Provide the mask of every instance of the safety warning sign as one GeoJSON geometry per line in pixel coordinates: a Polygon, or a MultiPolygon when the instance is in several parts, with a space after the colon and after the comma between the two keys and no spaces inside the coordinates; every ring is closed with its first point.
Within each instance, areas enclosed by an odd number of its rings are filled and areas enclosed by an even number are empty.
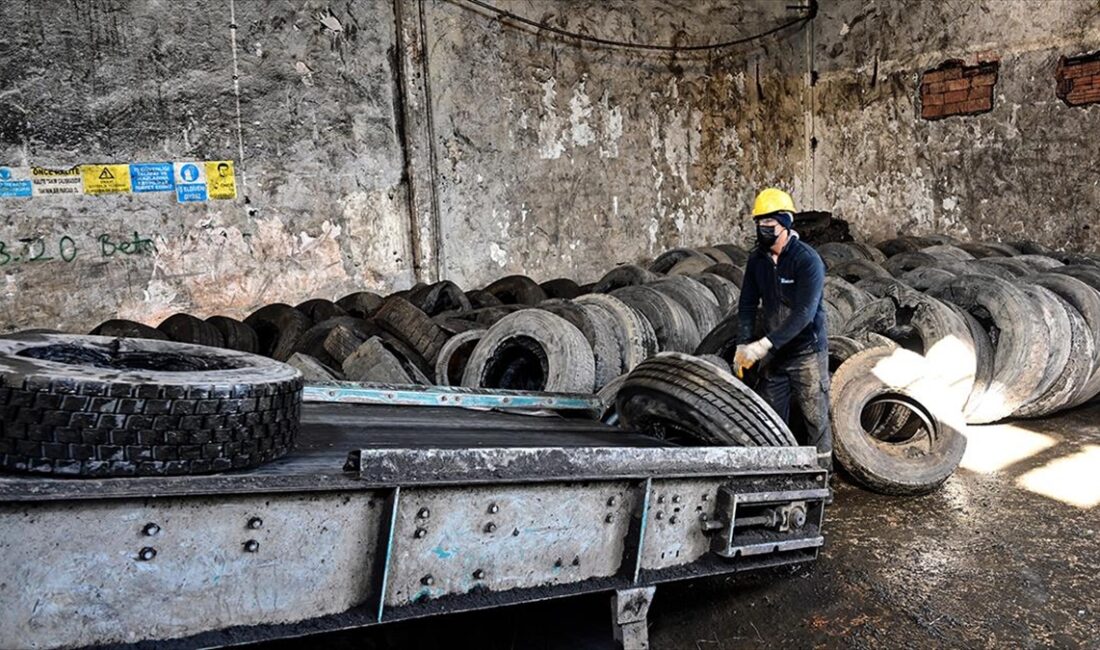
{"type": "Polygon", "coordinates": [[[174,179],[177,201],[181,203],[207,201],[207,194],[206,175],[203,162],[175,162],[174,167],[174,179]]]}
{"type": "Polygon", "coordinates": [[[130,178],[129,165],[125,164],[87,164],[81,166],[81,173],[83,181],[83,186],[85,194],[130,193],[130,178]]]}
{"type": "Polygon", "coordinates": [[[132,191],[136,193],[170,191],[174,190],[173,175],[173,165],[169,163],[131,163],[129,167],[132,191]]]}
{"type": "Polygon", "coordinates": [[[205,166],[209,199],[236,199],[236,192],[233,161],[206,161],[205,166]]]}
{"type": "Polygon", "coordinates": [[[78,195],[83,193],[83,183],[80,165],[59,169],[36,166],[31,167],[31,178],[34,196],[71,195],[78,195]]]}
{"type": "Polygon", "coordinates": [[[6,167],[0,166],[0,198],[26,198],[32,196],[32,186],[27,168],[23,167],[6,167]]]}

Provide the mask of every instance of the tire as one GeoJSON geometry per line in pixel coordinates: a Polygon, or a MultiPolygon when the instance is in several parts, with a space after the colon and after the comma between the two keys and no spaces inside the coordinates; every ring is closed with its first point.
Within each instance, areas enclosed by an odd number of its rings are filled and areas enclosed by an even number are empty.
{"type": "Polygon", "coordinates": [[[1052,257],[1045,255],[1021,255],[1011,258],[1011,259],[1024,264],[1036,273],[1046,272],[1065,265],[1064,263],[1052,257]]]}
{"type": "Polygon", "coordinates": [[[635,265],[621,265],[611,270],[595,283],[592,289],[592,293],[610,293],[622,287],[646,284],[658,280],[661,276],[635,265]]]}
{"type": "Polygon", "coordinates": [[[666,251],[660,255],[649,265],[648,271],[659,274],[667,274],[679,263],[688,258],[696,258],[702,261],[709,261],[711,265],[717,261],[692,248],[677,248],[666,251]]]}
{"type": "Polygon", "coordinates": [[[1008,256],[998,247],[979,242],[963,242],[957,246],[977,259],[995,257],[1004,257],[1008,256]]]}
{"type": "Polygon", "coordinates": [[[259,352],[259,343],[257,335],[253,328],[238,320],[223,316],[213,316],[206,319],[206,322],[216,328],[221,334],[226,348],[243,352],[254,354],[259,352]]]}
{"type": "Polygon", "coordinates": [[[355,333],[360,340],[364,340],[376,334],[379,330],[371,322],[349,316],[339,316],[322,321],[314,325],[303,333],[294,344],[293,352],[307,355],[312,357],[325,366],[336,368],[341,366],[343,359],[335,357],[328,352],[325,346],[325,342],[332,331],[338,327],[342,326],[355,333]]]}
{"type": "Polygon", "coordinates": [[[929,266],[927,267],[919,267],[902,274],[899,278],[900,281],[914,289],[922,292],[934,289],[947,283],[955,278],[956,274],[946,270],[939,268],[929,266]]]}
{"type": "Polygon", "coordinates": [[[964,320],[970,333],[975,352],[975,374],[973,386],[963,408],[964,419],[969,423],[971,415],[980,403],[992,381],[993,377],[995,351],[988,334],[978,320],[967,311],[956,305],[944,302],[950,308],[964,320]]]}
{"type": "Polygon", "coordinates": [[[629,375],[625,373],[607,383],[607,384],[597,392],[596,396],[601,405],[597,417],[601,422],[611,425],[616,425],[619,423],[618,412],[616,406],[616,401],[619,391],[629,375]]]}
{"type": "Polygon", "coordinates": [[[685,276],[670,276],[646,286],[648,286],[662,293],[676,301],[688,311],[699,332],[710,332],[723,317],[717,301],[712,293],[705,286],[689,277],[685,276]]]}
{"type": "Polygon", "coordinates": [[[278,303],[262,307],[248,316],[243,322],[255,331],[258,341],[258,353],[282,361],[289,357],[298,338],[313,324],[309,317],[289,305],[278,303]]]}
{"type": "MultiPolygon", "coordinates": [[[[1012,413],[1017,417],[1032,417],[1050,413],[1067,403],[1069,395],[1063,392],[1065,387],[1054,385],[1068,368],[1073,336],[1072,326],[1063,301],[1047,289],[1030,283],[1025,280],[1019,280],[1014,284],[1025,293],[1036,307],[1047,332],[1048,352],[1044,357],[1042,366],[1036,368],[1042,377],[1029,398],[1012,413]]],[[[1091,358],[1079,361],[1091,364],[1091,358]]]]}
{"type": "Polygon", "coordinates": [[[169,317],[158,325],[157,329],[165,333],[171,341],[213,347],[224,347],[225,341],[219,330],[207,322],[185,313],[178,313],[169,317]]]}
{"type": "Polygon", "coordinates": [[[437,385],[446,386],[454,386],[461,385],[464,372],[474,349],[487,330],[481,329],[473,329],[454,335],[445,343],[435,363],[435,378],[437,385]]]}
{"type": "Polygon", "coordinates": [[[723,276],[709,273],[700,273],[690,277],[708,289],[717,301],[719,308],[720,317],[724,317],[737,308],[740,292],[739,287],[723,276]]]}
{"type": "Polygon", "coordinates": [[[816,251],[824,263],[827,269],[831,269],[834,266],[846,262],[856,260],[863,260],[868,261],[863,251],[854,247],[847,243],[843,242],[828,242],[815,247],[816,251]]]}
{"type": "Polygon", "coordinates": [[[1065,406],[1073,407],[1084,403],[1100,393],[1100,292],[1079,279],[1063,273],[1044,273],[1029,277],[1028,281],[1052,291],[1067,302],[1082,318],[1091,335],[1093,342],[1092,370],[1089,377],[1072,400],[1065,406]]]}
{"type": "Polygon", "coordinates": [[[694,356],[717,356],[723,359],[732,359],[737,346],[740,342],[740,326],[738,314],[734,313],[727,316],[702,339],[694,351],[694,356]]]}
{"type": "Polygon", "coordinates": [[[500,299],[484,290],[473,290],[465,292],[473,310],[491,307],[498,307],[504,304],[500,299]]]}
{"type": "Polygon", "coordinates": [[[601,310],[597,311],[569,301],[559,299],[545,301],[536,307],[561,317],[579,329],[586,338],[593,353],[595,364],[595,378],[594,387],[597,391],[607,382],[622,373],[622,353],[612,317],[601,310]]]}
{"type": "Polygon", "coordinates": [[[714,246],[708,246],[697,249],[700,253],[714,260],[714,263],[720,263],[735,264],[735,259],[729,256],[726,252],[719,248],[714,246]]]}
{"type": "Polygon", "coordinates": [[[938,244],[923,248],[920,252],[931,256],[944,263],[973,260],[973,256],[957,246],[950,244],[938,244]]]}
{"type": "Polygon", "coordinates": [[[110,319],[100,324],[88,334],[95,336],[126,338],[138,338],[169,341],[168,335],[158,329],[135,321],[120,319],[110,319]]]}
{"type": "Polygon", "coordinates": [[[616,407],[622,426],[678,443],[750,446],[791,446],[796,444],[793,436],[783,421],[759,396],[728,372],[713,364],[685,354],[661,353],[638,366],[625,380],[617,395],[616,407]]]}
{"type": "Polygon", "coordinates": [[[336,301],[336,304],[347,312],[347,314],[358,318],[367,319],[371,318],[374,314],[381,306],[383,302],[383,298],[377,294],[372,292],[361,291],[349,294],[336,301]]]}
{"type": "MultiPolygon", "coordinates": [[[[692,275],[703,272],[707,268],[717,263],[715,259],[704,255],[685,258],[672,267],[667,273],[667,275],[692,275]]],[[[729,259],[722,255],[722,260],[729,259]]]]}
{"type": "Polygon", "coordinates": [[[1017,241],[1011,242],[1008,244],[1020,252],[1018,254],[1029,255],[1048,255],[1051,251],[1044,246],[1035,242],[1027,240],[1017,241]]]}
{"type": "MultiPolygon", "coordinates": [[[[825,300],[836,308],[841,323],[846,321],[861,308],[874,300],[874,296],[863,289],[841,278],[827,275],[824,282],[823,296],[825,300]]],[[[838,329],[833,331],[838,334],[842,332],[838,329]]]]}
{"type": "Polygon", "coordinates": [[[972,410],[967,419],[971,423],[988,423],[1006,418],[1029,399],[1040,382],[1050,346],[1046,329],[1040,320],[1038,307],[1023,291],[1006,281],[982,276],[962,276],[932,293],[934,297],[956,304],[972,314],[989,334],[995,348],[993,378],[980,403],[972,410]]]}
{"type": "Polygon", "coordinates": [[[549,298],[573,299],[583,294],[577,283],[571,279],[565,278],[560,278],[544,282],[539,285],[549,298]]]}
{"type": "Polygon", "coordinates": [[[592,393],[595,381],[595,361],[591,347],[581,331],[563,318],[542,310],[532,309],[513,313],[494,324],[479,341],[472,354],[464,372],[462,385],[469,387],[500,388],[534,391],[592,393]]]}
{"type": "Polygon", "coordinates": [[[425,313],[403,298],[390,296],[374,316],[374,323],[394,337],[402,341],[418,352],[429,364],[433,363],[447,338],[447,334],[425,313]]]}
{"type": "Polygon", "coordinates": [[[734,267],[744,268],[750,255],[749,251],[739,246],[732,244],[718,244],[713,247],[722,251],[731,262],[734,267]]]}
{"type": "Polygon", "coordinates": [[[832,378],[831,417],[835,457],[839,463],[857,482],[873,491],[890,495],[912,495],[929,493],[943,484],[957,468],[966,447],[965,429],[960,412],[947,406],[950,400],[944,400],[942,386],[932,379],[926,360],[916,353],[879,347],[858,352],[841,365],[832,378]],[[896,440],[880,440],[866,430],[862,420],[868,407],[884,397],[891,397],[908,403],[931,424],[932,432],[921,426],[896,440]]]}
{"type": "Polygon", "coordinates": [[[923,355],[928,361],[929,378],[951,388],[942,394],[948,406],[961,412],[972,392],[977,368],[976,349],[966,322],[951,308],[932,297],[911,292],[879,299],[861,308],[846,325],[843,334],[855,338],[874,332],[887,337],[902,347],[923,355]]]}
{"type": "Polygon", "coordinates": [[[394,385],[412,385],[431,382],[417,382],[415,377],[419,376],[419,372],[413,372],[414,368],[407,359],[403,359],[380,337],[371,337],[365,341],[350,355],[345,359],[342,365],[343,374],[348,381],[394,385]]]}
{"type": "Polygon", "coordinates": [[[900,253],[890,257],[882,264],[883,268],[895,277],[899,277],[907,272],[920,267],[937,267],[941,266],[943,261],[929,254],[922,252],[913,251],[900,253]]]}
{"type": "Polygon", "coordinates": [[[837,263],[831,266],[828,270],[828,274],[833,276],[842,278],[850,282],[854,283],[866,278],[877,277],[892,278],[893,276],[881,266],[877,263],[864,259],[854,259],[837,263]]]}
{"type": "Polygon", "coordinates": [[[304,382],[309,383],[338,381],[341,377],[338,373],[325,364],[310,355],[296,352],[288,359],[287,364],[297,369],[301,374],[304,382]]]}
{"type": "Polygon", "coordinates": [[[433,316],[450,311],[468,311],[472,309],[471,302],[464,292],[454,283],[450,281],[441,281],[410,292],[406,299],[412,304],[428,315],[433,316]]]}
{"type": "Polygon", "coordinates": [[[866,344],[859,340],[848,336],[835,335],[828,337],[828,366],[830,374],[834,373],[839,366],[850,357],[866,348],[866,344]]]}
{"type": "Polygon", "coordinates": [[[1067,316],[1069,327],[1069,336],[1065,346],[1068,350],[1065,363],[1059,366],[1054,364],[1055,378],[1042,397],[1017,411],[1015,415],[1022,417],[1037,417],[1049,414],[1072,405],[1081,393],[1087,389],[1088,382],[1092,375],[1092,358],[1095,352],[1095,341],[1087,323],[1078,311],[1069,303],[1049,290],[1036,286],[1036,288],[1051,294],[1051,298],[1059,304],[1067,316]]]}
{"type": "Polygon", "coordinates": [[[649,286],[630,286],[615,290],[611,294],[639,312],[649,321],[657,337],[659,351],[676,351],[683,352],[693,350],[698,346],[702,338],[698,328],[690,313],[678,302],[661,292],[649,286]]]}
{"type": "Polygon", "coordinates": [[[373,334],[374,328],[365,333],[361,327],[338,324],[330,330],[321,344],[326,353],[335,363],[335,367],[342,367],[343,362],[357,350],[360,345],[373,334]]]}
{"type": "Polygon", "coordinates": [[[319,323],[334,318],[348,315],[345,310],[332,301],[318,298],[308,300],[295,306],[295,309],[303,313],[310,318],[313,323],[319,323]]]}
{"type": "Polygon", "coordinates": [[[1100,267],[1096,267],[1087,265],[1068,265],[1055,268],[1051,272],[1075,278],[1088,285],[1100,293],[1100,267]]]}
{"type": "Polygon", "coordinates": [[[0,341],[0,464],[9,471],[85,477],[180,475],[253,467],[287,454],[298,435],[302,385],[301,375],[292,367],[255,355],[188,344],[154,340],[41,334],[0,341]]]}
{"type": "Polygon", "coordinates": [[[861,242],[852,241],[846,243],[851,247],[857,250],[862,254],[864,258],[879,265],[886,261],[887,258],[885,254],[877,248],[861,242]]]}
{"type": "Polygon", "coordinates": [[[883,241],[875,245],[888,259],[903,253],[915,252],[924,247],[933,245],[933,242],[919,237],[903,236],[883,241]]]}
{"type": "Polygon", "coordinates": [[[485,291],[495,296],[504,304],[518,304],[535,305],[549,298],[541,287],[530,278],[524,275],[512,275],[500,279],[485,287],[485,291]]]}
{"type": "Polygon", "coordinates": [[[997,278],[1010,282],[1033,272],[1025,264],[1016,262],[1011,258],[994,258],[990,259],[951,262],[939,264],[939,268],[958,276],[965,275],[978,275],[997,278]]]}
{"type": "Polygon", "coordinates": [[[703,273],[716,275],[723,277],[732,283],[740,290],[743,283],[744,273],[743,267],[739,267],[726,264],[715,264],[705,269],[703,273]]]}
{"type": "Polygon", "coordinates": [[[641,313],[614,296],[594,293],[579,297],[575,302],[586,307],[592,307],[602,309],[611,316],[616,324],[616,334],[620,345],[623,368],[623,372],[629,371],[647,358],[658,352],[658,340],[652,325],[641,313]]]}

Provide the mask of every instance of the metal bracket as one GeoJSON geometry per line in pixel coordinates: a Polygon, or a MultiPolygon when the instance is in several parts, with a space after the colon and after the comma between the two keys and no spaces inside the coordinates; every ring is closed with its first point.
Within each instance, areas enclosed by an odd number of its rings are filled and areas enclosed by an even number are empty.
{"type": "Polygon", "coordinates": [[[828,489],[818,489],[749,493],[739,493],[725,485],[718,490],[714,517],[701,522],[702,530],[714,534],[711,545],[713,552],[726,559],[822,546],[824,539],[819,533],[828,489]]]}
{"type": "Polygon", "coordinates": [[[457,407],[489,409],[581,411],[597,413],[603,408],[600,400],[592,395],[501,390],[468,389],[459,387],[396,385],[349,382],[326,382],[305,385],[303,392],[303,402],[312,402],[457,407]]]}

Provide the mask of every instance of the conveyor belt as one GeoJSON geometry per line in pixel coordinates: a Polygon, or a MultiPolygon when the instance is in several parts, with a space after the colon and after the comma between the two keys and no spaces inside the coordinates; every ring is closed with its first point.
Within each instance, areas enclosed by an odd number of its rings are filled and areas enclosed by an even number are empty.
{"type": "Polygon", "coordinates": [[[297,448],[284,458],[252,470],[195,476],[94,479],[57,479],[24,475],[0,475],[0,501],[94,498],[180,494],[206,495],[224,493],[349,489],[362,489],[362,482],[342,469],[350,451],[358,449],[450,449],[492,447],[651,447],[665,445],[661,440],[621,430],[590,419],[568,418],[556,414],[534,415],[454,408],[323,403],[305,403],[302,412],[302,427],[297,448]]]}

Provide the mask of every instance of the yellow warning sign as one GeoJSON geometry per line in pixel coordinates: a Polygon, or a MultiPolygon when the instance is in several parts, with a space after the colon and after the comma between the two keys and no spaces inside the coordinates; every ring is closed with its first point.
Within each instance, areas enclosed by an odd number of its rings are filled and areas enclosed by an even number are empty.
{"type": "Polygon", "coordinates": [[[81,173],[84,191],[87,194],[128,193],[131,186],[129,168],[127,164],[86,164],[81,166],[81,173]]]}
{"type": "Polygon", "coordinates": [[[205,161],[205,169],[209,199],[235,199],[237,195],[236,191],[233,161],[205,161]]]}

